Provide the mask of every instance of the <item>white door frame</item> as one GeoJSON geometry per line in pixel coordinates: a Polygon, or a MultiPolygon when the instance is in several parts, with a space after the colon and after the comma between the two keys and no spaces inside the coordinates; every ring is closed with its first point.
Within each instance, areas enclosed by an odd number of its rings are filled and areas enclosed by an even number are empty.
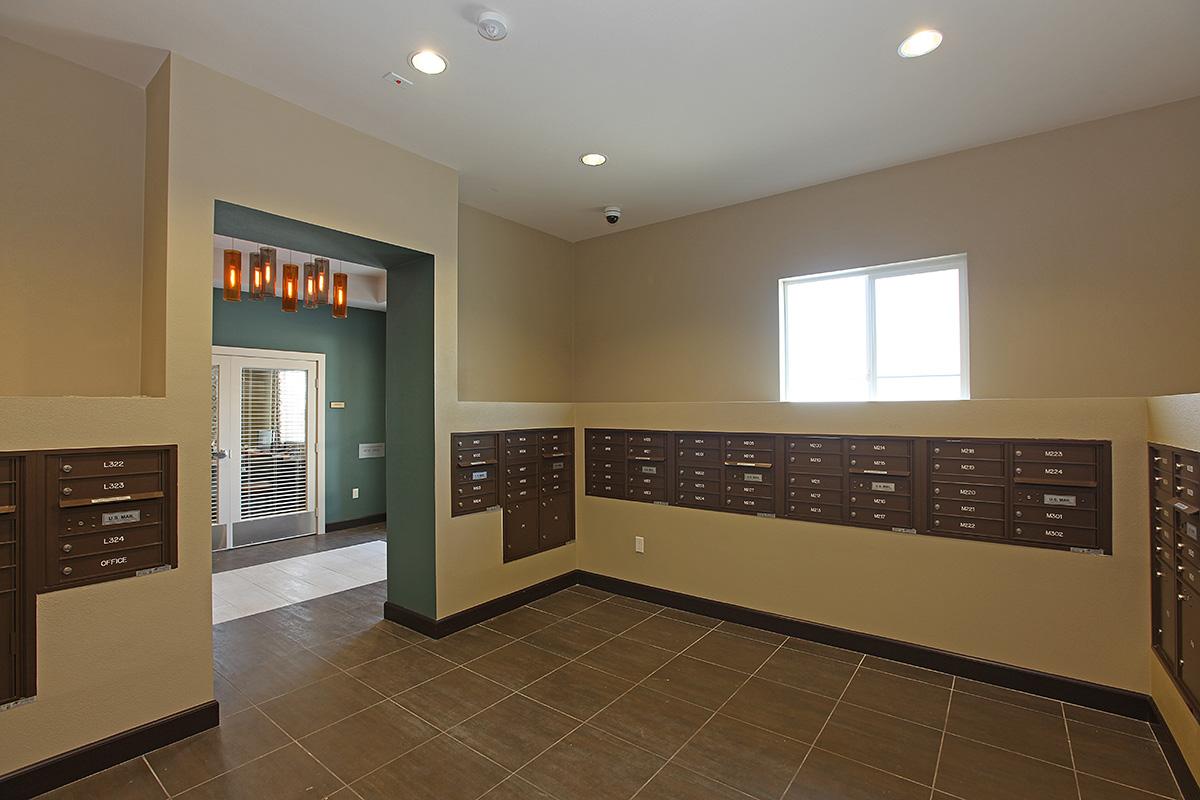
{"type": "MultiPolygon", "coordinates": [[[[325,406],[326,371],[326,355],[322,353],[222,346],[213,345],[211,356],[219,356],[300,361],[316,365],[316,440],[315,444],[316,460],[316,483],[315,490],[316,534],[325,534],[326,513],[325,508],[326,461],[325,454],[326,423],[325,406]]],[[[225,391],[227,387],[222,386],[220,390],[225,391]]]]}

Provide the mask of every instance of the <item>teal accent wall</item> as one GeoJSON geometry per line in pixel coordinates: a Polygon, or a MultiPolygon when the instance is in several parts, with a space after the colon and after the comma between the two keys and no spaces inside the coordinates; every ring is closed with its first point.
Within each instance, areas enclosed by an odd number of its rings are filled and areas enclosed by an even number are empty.
{"type": "Polygon", "coordinates": [[[351,307],[347,320],[332,319],[329,306],[290,314],[280,311],[279,301],[254,302],[244,293],[242,303],[223,302],[220,289],[214,289],[213,310],[213,345],[321,353],[326,355],[325,418],[326,524],[382,514],[387,510],[385,459],[358,459],[359,443],[386,442],[386,368],[385,352],[387,313],[351,307]],[[329,409],[328,402],[345,401],[346,409],[329,409]],[[359,487],[361,496],[356,500],[351,497],[351,488],[359,487]]]}

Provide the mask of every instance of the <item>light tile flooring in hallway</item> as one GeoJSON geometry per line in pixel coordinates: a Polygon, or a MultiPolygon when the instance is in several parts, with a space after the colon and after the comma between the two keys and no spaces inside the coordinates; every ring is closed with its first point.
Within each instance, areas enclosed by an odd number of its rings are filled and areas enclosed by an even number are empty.
{"type": "Polygon", "coordinates": [[[48,794],[56,800],[182,797],[269,800],[332,797],[338,800],[628,800],[1151,800],[1181,797],[1159,747],[1145,723],[576,586],[436,642],[379,619],[385,584],[376,583],[214,626],[216,685],[222,726],[48,794]]]}

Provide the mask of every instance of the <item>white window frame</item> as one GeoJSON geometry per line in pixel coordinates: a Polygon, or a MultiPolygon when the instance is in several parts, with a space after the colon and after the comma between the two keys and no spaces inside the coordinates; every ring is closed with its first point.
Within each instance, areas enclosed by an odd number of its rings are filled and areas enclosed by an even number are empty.
{"type": "MultiPolygon", "coordinates": [[[[851,401],[815,401],[791,400],[787,397],[788,381],[788,321],[786,295],[788,287],[795,284],[863,275],[867,276],[866,320],[868,401],[876,402],[877,380],[876,329],[874,303],[875,293],[874,284],[878,278],[946,270],[956,267],[959,275],[959,313],[960,399],[970,399],[969,319],[968,296],[968,262],[966,253],[955,254],[895,263],[830,271],[814,274],[779,279],[780,361],[780,402],[855,402],[851,401]]],[[[907,377],[933,377],[929,376],[902,376],[907,377]]],[[[879,401],[884,402],[906,402],[902,401],[879,401]]]]}

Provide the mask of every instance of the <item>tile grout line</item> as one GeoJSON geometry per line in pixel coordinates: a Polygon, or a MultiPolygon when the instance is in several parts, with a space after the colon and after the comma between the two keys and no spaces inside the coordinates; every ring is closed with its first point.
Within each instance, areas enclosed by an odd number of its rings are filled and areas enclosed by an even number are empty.
{"type": "Polygon", "coordinates": [[[1065,704],[1060,703],[1060,709],[1062,714],[1063,728],[1066,735],[1071,766],[1072,776],[1075,784],[1077,800],[1082,800],[1082,793],[1077,766],[1073,750],[1073,744],[1070,732],[1070,727],[1066,712],[1065,704]]]}
{"type": "Polygon", "coordinates": [[[949,714],[954,701],[955,688],[957,680],[957,676],[952,676],[952,680],[950,688],[945,716],[943,721],[942,732],[934,771],[930,786],[930,800],[933,800],[935,794],[937,790],[936,785],[946,735],[948,727],[949,714]]]}
{"type": "Polygon", "coordinates": [[[865,654],[860,660],[850,678],[847,682],[839,696],[835,701],[821,727],[817,732],[808,750],[786,785],[781,797],[785,797],[791,789],[813,750],[817,748],[817,743],[828,725],[846,693],[861,669],[866,657],[865,654]]]}
{"type": "Polygon", "coordinates": [[[165,786],[150,763],[147,757],[148,754],[144,754],[139,758],[143,761],[158,785],[163,792],[165,797],[171,798],[171,793],[167,791],[165,786]]]}

